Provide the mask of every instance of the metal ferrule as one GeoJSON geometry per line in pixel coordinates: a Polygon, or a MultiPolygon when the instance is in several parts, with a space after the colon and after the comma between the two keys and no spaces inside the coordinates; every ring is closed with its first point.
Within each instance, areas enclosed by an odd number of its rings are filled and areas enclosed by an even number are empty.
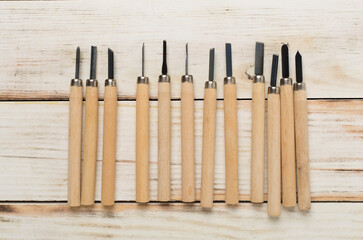
{"type": "Polygon", "coordinates": [[[215,81],[206,81],[205,84],[205,88],[211,88],[216,89],[217,85],[215,81]]]}
{"type": "Polygon", "coordinates": [[[236,82],[234,77],[225,77],[224,80],[224,84],[235,84],[236,82]]]}
{"type": "Polygon", "coordinates": [[[253,83],[265,83],[265,79],[263,75],[257,75],[253,76],[253,80],[252,78],[253,83]]]}
{"type": "Polygon", "coordinates": [[[306,86],[304,82],[300,83],[294,83],[293,88],[294,91],[302,90],[306,90],[306,86]]]}
{"type": "Polygon", "coordinates": [[[182,83],[186,82],[193,83],[193,76],[191,75],[183,75],[181,79],[182,83]]]}
{"type": "Polygon", "coordinates": [[[268,89],[268,94],[280,94],[280,88],[276,86],[277,87],[269,86],[268,89]]]}
{"type": "Polygon", "coordinates": [[[70,85],[70,86],[81,87],[82,87],[82,80],[80,79],[72,79],[70,85]]]}
{"type": "Polygon", "coordinates": [[[113,79],[106,79],[105,82],[105,87],[109,86],[114,87],[116,86],[116,81],[113,79]]]}
{"type": "Polygon", "coordinates": [[[87,87],[98,87],[98,81],[95,79],[87,79],[86,84],[87,87]]]}
{"type": "Polygon", "coordinates": [[[168,75],[160,75],[159,78],[159,82],[170,82],[170,76],[168,75]]]}
{"type": "Polygon", "coordinates": [[[145,76],[139,76],[137,79],[137,84],[148,84],[149,82],[149,78],[145,76]]]}
{"type": "Polygon", "coordinates": [[[290,78],[281,78],[280,81],[280,86],[287,85],[292,85],[292,79],[290,78]]]}

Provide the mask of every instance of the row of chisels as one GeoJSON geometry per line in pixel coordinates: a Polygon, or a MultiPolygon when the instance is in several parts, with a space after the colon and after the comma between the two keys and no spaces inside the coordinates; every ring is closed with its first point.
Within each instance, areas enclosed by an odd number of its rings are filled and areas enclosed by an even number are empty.
{"type": "MultiPolygon", "coordinates": [[[[295,206],[297,201],[300,210],[310,210],[310,190],[308,144],[307,113],[305,84],[302,80],[302,57],[298,51],[295,58],[296,72],[296,84],[289,76],[288,46],[284,44],[282,48],[282,76],[279,87],[277,85],[278,55],[273,55],[272,60],[271,82],[267,92],[267,147],[268,189],[267,193],[268,211],[269,216],[280,216],[281,204],[286,207],[295,206]]],[[[77,47],[75,78],[71,80],[71,87],[69,103],[69,153],[68,206],[92,206],[95,201],[95,193],[98,129],[98,83],[96,79],[97,47],[91,46],[90,77],[86,82],[85,109],[83,143],[83,160],[82,162],[83,94],[82,81],[79,76],[80,71],[80,49],[77,47]]],[[[253,203],[265,202],[264,189],[265,147],[265,81],[263,73],[264,51],[264,44],[257,42],[255,52],[255,74],[252,79],[252,132],[251,155],[251,179],[250,198],[253,203]]],[[[225,175],[225,202],[230,205],[237,205],[240,199],[238,177],[238,137],[237,96],[236,82],[232,72],[232,46],[228,42],[225,46],[226,64],[226,76],[224,80],[225,175]]],[[[117,125],[117,90],[114,78],[114,52],[108,49],[108,77],[105,81],[104,99],[101,204],[105,206],[112,206],[115,202],[116,137],[117,125]]],[[[188,43],[186,46],[185,73],[181,78],[181,155],[182,175],[181,198],[182,202],[196,202],[194,111],[194,90],[193,77],[188,70],[188,43]]],[[[163,55],[162,72],[158,80],[158,202],[171,202],[171,91],[167,63],[167,42],[163,41],[163,55]]],[[[203,208],[212,208],[214,198],[214,176],[217,88],[214,78],[214,69],[215,49],[209,49],[209,78],[205,83],[203,117],[202,161],[200,203],[203,208]]],[[[136,109],[136,203],[149,203],[149,78],[145,76],[144,66],[145,57],[143,44],[142,49],[142,74],[137,78],[136,109]]]]}

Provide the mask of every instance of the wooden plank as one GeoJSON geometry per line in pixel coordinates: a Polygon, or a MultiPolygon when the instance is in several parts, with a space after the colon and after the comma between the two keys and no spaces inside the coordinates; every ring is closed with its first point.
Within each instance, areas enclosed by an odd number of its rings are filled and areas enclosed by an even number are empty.
{"type": "Polygon", "coordinates": [[[275,219],[267,217],[267,204],[253,205],[249,203],[244,203],[234,208],[229,208],[222,204],[218,204],[210,211],[203,211],[198,205],[180,204],[172,204],[168,206],[155,205],[139,206],[135,204],[119,204],[111,209],[105,209],[98,205],[93,208],[74,210],[64,205],[0,205],[0,230],[2,239],[77,239],[195,239],[307,239],[318,240],[327,239],[331,240],[338,239],[360,239],[363,234],[363,203],[313,203],[310,211],[306,213],[301,212],[296,209],[283,209],[280,217],[275,219]]]}
{"type": "MultiPolygon", "coordinates": [[[[92,2],[76,1],[46,2],[0,2],[0,27],[1,31],[0,48],[0,99],[67,99],[69,92],[69,81],[74,75],[75,46],[81,46],[82,56],[81,77],[86,80],[89,69],[89,45],[99,45],[98,77],[102,82],[106,75],[106,51],[108,46],[115,51],[116,77],[119,87],[119,97],[125,99],[134,98],[136,91],[136,78],[141,72],[141,43],[146,42],[146,72],[151,81],[151,98],[157,98],[157,79],[161,69],[162,39],[168,40],[168,66],[172,81],[172,97],[180,98],[180,78],[184,70],[184,43],[189,42],[190,73],[194,75],[196,88],[195,93],[196,98],[203,98],[203,82],[207,79],[208,69],[208,49],[216,46],[216,69],[215,74],[218,85],[218,97],[223,98],[222,83],[225,74],[224,51],[224,43],[228,41],[233,44],[233,65],[238,87],[238,98],[251,98],[251,84],[244,72],[252,74],[254,61],[254,41],[262,41],[266,43],[265,71],[267,80],[270,74],[271,53],[280,53],[280,42],[290,42],[291,58],[298,48],[303,55],[304,61],[304,78],[308,84],[308,98],[362,98],[363,70],[359,63],[363,62],[363,30],[362,1],[356,0],[342,1],[321,1],[309,0],[301,2],[289,2],[282,0],[271,2],[242,1],[238,0],[224,1],[197,1],[189,0],[170,3],[166,0],[148,1],[129,1],[126,5],[121,1],[92,2]]],[[[291,74],[294,78],[294,64],[291,60],[291,74]]],[[[100,96],[103,97],[103,84],[100,84],[100,96]]]]}
{"type": "MultiPolygon", "coordinates": [[[[68,115],[68,102],[44,102],[0,102],[0,109],[0,144],[0,163],[2,170],[0,177],[0,200],[8,201],[65,201],[67,197],[68,115]]],[[[309,130],[311,181],[312,200],[317,201],[363,201],[363,190],[361,184],[363,180],[363,171],[361,163],[363,152],[363,100],[330,101],[322,100],[312,100],[308,102],[309,115],[309,130]]],[[[134,201],[135,197],[135,101],[118,101],[118,107],[116,200],[134,201]]],[[[239,170],[240,200],[249,200],[250,178],[251,101],[247,101],[238,101],[239,153],[239,170]]],[[[172,101],[172,200],[181,200],[180,136],[180,101],[172,101]]],[[[217,114],[215,180],[215,200],[223,200],[225,179],[224,164],[224,142],[223,101],[217,101],[217,114]]],[[[157,101],[151,101],[150,118],[150,156],[151,200],[157,200],[157,101]]],[[[196,186],[199,199],[201,164],[202,119],[203,101],[195,101],[196,186]]],[[[100,191],[102,148],[102,127],[99,132],[96,198],[100,200],[100,191]]],[[[100,101],[99,116],[99,126],[102,126],[103,105],[100,101]]]]}

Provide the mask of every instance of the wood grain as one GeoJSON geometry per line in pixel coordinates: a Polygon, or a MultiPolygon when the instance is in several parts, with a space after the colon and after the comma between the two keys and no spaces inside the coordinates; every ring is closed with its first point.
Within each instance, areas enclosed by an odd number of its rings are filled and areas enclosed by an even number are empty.
{"type": "Polygon", "coordinates": [[[203,211],[199,205],[172,204],[168,206],[162,206],[153,204],[146,206],[139,206],[135,204],[117,204],[111,209],[102,208],[99,204],[92,208],[82,208],[76,211],[72,210],[64,205],[0,205],[0,224],[1,238],[7,239],[67,239],[157,239],[238,239],[242,237],[246,239],[279,239],[294,236],[294,239],[303,240],[307,239],[322,240],[360,239],[363,234],[363,203],[313,203],[311,211],[307,214],[299,211],[295,208],[290,210],[282,209],[282,213],[279,219],[268,218],[266,214],[266,203],[258,207],[248,203],[244,203],[234,208],[226,207],[224,203],[219,203],[210,211],[203,211]]]}
{"type": "Polygon", "coordinates": [[[225,198],[225,202],[232,205],[234,204],[238,204],[239,199],[238,172],[238,126],[237,107],[236,92],[237,92],[235,84],[224,84],[224,117],[225,139],[225,198]]]}
{"type": "MultiPolygon", "coordinates": [[[[149,171],[150,141],[149,122],[150,124],[149,113],[149,84],[137,84],[136,111],[136,124],[134,132],[136,132],[135,141],[135,168],[136,168],[135,175],[136,194],[135,198],[137,202],[146,203],[144,202],[149,202],[149,171]]],[[[133,123],[129,122],[127,124],[132,124],[133,123]]],[[[130,130],[129,125],[127,129],[130,130]]],[[[132,147],[129,144],[128,147],[132,147]]]]}
{"type": "MultiPolygon", "coordinates": [[[[135,98],[136,90],[135,78],[140,72],[140,47],[145,42],[146,71],[150,79],[150,97],[157,99],[157,77],[160,73],[162,58],[162,39],[168,39],[168,67],[171,78],[172,98],[180,98],[180,76],[184,74],[185,43],[189,42],[189,71],[193,74],[195,79],[207,79],[208,60],[206,54],[209,48],[215,47],[217,52],[222,56],[226,41],[233,43],[233,69],[237,80],[238,98],[251,98],[251,85],[244,72],[253,73],[254,55],[254,46],[256,41],[265,41],[265,70],[271,69],[270,55],[279,51],[282,42],[289,43],[289,49],[293,54],[298,48],[304,57],[304,78],[309,79],[309,88],[307,92],[309,98],[353,98],[362,97],[363,71],[359,63],[363,62],[363,30],[362,1],[358,0],[339,1],[339,0],[317,2],[313,0],[287,2],[282,0],[271,2],[260,2],[244,0],[218,1],[178,1],[173,4],[166,0],[149,1],[145,0],[127,2],[111,0],[106,2],[94,2],[85,4],[84,1],[47,1],[25,2],[2,1],[0,11],[0,27],[2,34],[0,44],[0,99],[67,99],[69,93],[68,80],[74,76],[75,47],[81,46],[81,78],[86,79],[89,73],[90,45],[98,45],[98,75],[101,80],[107,76],[107,47],[112,48],[115,53],[115,77],[122,88],[118,89],[119,98],[135,98]],[[350,79],[348,84],[340,79],[350,79]],[[160,6],[164,9],[161,15],[160,6]]],[[[222,57],[218,57],[215,64],[215,78],[221,87],[225,73],[225,64],[222,57]]],[[[203,81],[195,81],[195,98],[203,98],[203,81]]],[[[219,88],[217,98],[223,98],[223,89],[219,88]]],[[[100,86],[100,98],[103,97],[104,86],[100,86]]],[[[295,76],[293,67],[290,76],[295,76]]]]}
{"type": "Polygon", "coordinates": [[[281,149],[280,126],[280,94],[274,94],[270,93],[268,95],[267,108],[268,108],[267,115],[267,166],[268,170],[267,174],[268,196],[268,212],[269,216],[279,216],[281,211],[281,149]]]}
{"type": "Polygon", "coordinates": [[[158,169],[158,200],[166,202],[170,201],[171,181],[171,159],[171,107],[170,86],[170,82],[159,82],[158,105],[158,169]]]}
{"type": "MultiPolygon", "coordinates": [[[[15,201],[65,201],[67,197],[68,135],[68,102],[0,102],[0,135],[5,137],[0,138],[0,163],[3,170],[0,176],[0,200],[15,201]]],[[[363,173],[361,161],[363,154],[363,100],[309,100],[308,105],[308,113],[311,187],[312,201],[363,201],[363,190],[361,186],[363,179],[363,173]]],[[[134,101],[118,101],[118,120],[117,130],[116,175],[116,188],[115,200],[135,201],[135,119],[136,105],[134,101]]],[[[238,112],[239,146],[239,177],[240,200],[248,200],[250,189],[251,101],[237,101],[238,112]]],[[[171,194],[173,200],[181,200],[180,101],[172,101],[172,125],[171,194]]],[[[225,175],[223,101],[217,101],[217,115],[214,200],[224,200],[225,175]]],[[[157,102],[151,100],[150,105],[150,200],[157,200],[157,102]]],[[[195,101],[195,121],[196,199],[200,198],[200,189],[203,101],[195,101]]],[[[99,143],[96,180],[96,200],[100,200],[102,145],[103,130],[99,128],[99,143]]],[[[103,123],[103,102],[99,103],[100,127],[103,123]]],[[[267,191],[267,178],[265,178],[265,194],[267,191]]]]}
{"type": "Polygon", "coordinates": [[[98,135],[98,87],[88,86],[86,88],[85,115],[84,134],[83,162],[82,168],[81,199],[81,205],[94,205],[95,193],[96,170],[98,135]]]}
{"type": "Polygon", "coordinates": [[[216,88],[205,88],[205,98],[203,108],[203,128],[202,151],[202,161],[201,184],[200,203],[202,207],[206,208],[210,208],[213,206],[214,194],[213,195],[214,187],[215,165],[216,125],[216,110],[217,106],[216,93],[216,88]]]}
{"type": "Polygon", "coordinates": [[[70,91],[69,107],[69,111],[68,146],[69,151],[68,152],[68,202],[69,206],[80,206],[81,200],[81,170],[82,148],[82,96],[82,87],[71,86],[70,91]]]}
{"type": "Polygon", "coordinates": [[[252,103],[252,120],[251,127],[252,131],[251,148],[251,192],[250,190],[251,197],[251,201],[255,203],[260,203],[264,201],[264,180],[265,158],[265,83],[258,82],[253,84],[252,103]]]}
{"type": "Polygon", "coordinates": [[[181,103],[180,101],[181,109],[181,153],[182,189],[182,202],[195,202],[195,144],[194,121],[194,88],[193,83],[187,82],[183,82],[181,90],[181,103]]]}
{"type": "Polygon", "coordinates": [[[295,139],[294,116],[293,88],[292,85],[283,85],[280,87],[281,91],[280,95],[281,117],[280,116],[281,124],[280,126],[281,130],[281,157],[282,179],[282,198],[283,206],[288,207],[292,207],[296,205],[296,176],[295,139]]]}
{"type": "Polygon", "coordinates": [[[306,90],[298,90],[294,92],[294,106],[295,128],[296,154],[296,162],[297,182],[298,202],[298,206],[300,210],[309,210],[311,207],[310,184],[309,169],[309,162],[308,139],[308,128],[307,109],[306,90]]]}
{"type": "Polygon", "coordinates": [[[102,188],[101,201],[102,205],[107,206],[111,206],[114,204],[115,196],[115,179],[116,169],[115,171],[116,163],[116,150],[117,142],[116,144],[117,122],[117,90],[116,86],[107,86],[105,89],[104,112],[103,121],[103,136],[102,169],[102,188]]]}

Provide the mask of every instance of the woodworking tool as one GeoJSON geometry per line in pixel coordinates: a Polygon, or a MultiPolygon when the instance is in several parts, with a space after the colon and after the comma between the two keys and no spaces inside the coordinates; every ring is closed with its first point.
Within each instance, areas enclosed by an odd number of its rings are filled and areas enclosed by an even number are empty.
{"type": "Polygon", "coordinates": [[[162,73],[159,77],[158,88],[158,197],[159,201],[165,202],[170,201],[170,180],[171,182],[170,174],[171,144],[171,102],[170,81],[170,77],[167,73],[167,45],[165,39],[163,42],[163,54],[162,73]]]}
{"type": "Polygon", "coordinates": [[[251,161],[251,192],[250,194],[251,202],[256,203],[262,203],[264,200],[264,149],[265,127],[265,79],[263,75],[264,51],[264,44],[256,41],[255,54],[255,76],[253,77],[252,92],[252,147],[251,154],[252,152],[251,161]]]}
{"type": "Polygon", "coordinates": [[[144,203],[149,202],[149,78],[144,75],[145,58],[144,43],[142,46],[142,75],[137,78],[136,108],[136,202],[140,203],[144,203]]]}
{"type": "Polygon", "coordinates": [[[267,155],[268,177],[268,216],[280,216],[281,206],[281,155],[280,132],[280,88],[276,86],[277,73],[278,67],[278,55],[273,55],[272,62],[271,78],[270,85],[268,88],[268,100],[267,104],[268,109],[267,130],[267,155]]]}
{"type": "Polygon", "coordinates": [[[202,155],[202,171],[201,194],[201,206],[204,208],[211,208],[213,205],[214,172],[215,148],[215,141],[216,119],[216,91],[217,85],[214,79],[214,64],[215,50],[214,48],[210,50],[209,59],[209,80],[205,84],[204,99],[203,122],[203,132],[202,155]]]}
{"type": "Polygon", "coordinates": [[[103,131],[103,150],[102,173],[102,188],[101,201],[102,205],[106,206],[110,206],[114,205],[115,197],[115,176],[116,154],[116,143],[117,121],[117,91],[116,82],[114,79],[114,54],[112,50],[108,48],[108,79],[105,80],[104,101],[104,108],[103,131]]]}
{"type": "Polygon", "coordinates": [[[82,188],[81,205],[94,205],[95,191],[96,167],[97,153],[98,131],[98,82],[96,79],[97,50],[97,47],[93,46],[91,48],[90,80],[89,78],[86,82],[86,90],[85,113],[85,118],[84,141],[84,155],[82,173],[82,188]]]}
{"type": "Polygon", "coordinates": [[[194,95],[193,76],[188,74],[188,44],[186,44],[185,72],[181,79],[181,139],[182,161],[182,202],[195,202],[195,158],[194,151],[195,153],[194,140],[194,95]]]}
{"type": "Polygon", "coordinates": [[[228,76],[224,78],[224,114],[225,136],[225,173],[226,183],[225,202],[228,204],[238,204],[239,200],[238,175],[238,137],[237,114],[237,104],[236,83],[235,79],[232,75],[232,51],[230,43],[226,43],[225,47],[226,55],[226,74],[228,76]]]}
{"type": "Polygon", "coordinates": [[[285,43],[281,48],[282,56],[282,78],[280,81],[280,87],[281,91],[280,95],[281,103],[281,145],[282,167],[282,188],[283,206],[287,207],[291,207],[296,205],[296,183],[295,160],[295,147],[294,124],[294,118],[293,93],[292,80],[289,76],[289,66],[288,47],[285,43]]]}
{"type": "Polygon", "coordinates": [[[71,80],[70,86],[69,109],[69,144],[68,149],[69,153],[68,158],[68,205],[72,207],[80,206],[81,198],[81,158],[82,136],[82,105],[83,101],[82,90],[82,81],[79,77],[80,59],[80,49],[81,48],[77,47],[76,54],[76,61],[75,78],[71,80]]]}
{"type": "Polygon", "coordinates": [[[297,173],[297,181],[298,203],[298,208],[301,210],[309,210],[311,207],[310,184],[309,167],[308,133],[307,106],[306,90],[306,86],[303,81],[302,66],[302,59],[301,55],[298,51],[295,56],[296,72],[296,83],[294,83],[294,102],[295,124],[296,155],[297,173]]]}

